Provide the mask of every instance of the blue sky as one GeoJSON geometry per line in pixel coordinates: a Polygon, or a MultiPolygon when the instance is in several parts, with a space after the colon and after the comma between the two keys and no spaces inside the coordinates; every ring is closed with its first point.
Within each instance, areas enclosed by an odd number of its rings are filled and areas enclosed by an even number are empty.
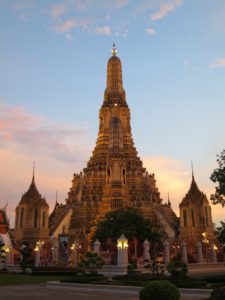
{"type": "MultiPolygon", "coordinates": [[[[36,0],[0,0],[0,159],[3,171],[0,175],[0,207],[7,201],[9,214],[13,220],[15,206],[30,183],[32,160],[36,161],[37,184],[41,193],[44,194],[52,207],[57,189],[61,202],[65,199],[73,173],[82,170],[91,154],[96,139],[98,128],[98,112],[102,102],[106,80],[106,67],[112,43],[116,43],[123,67],[123,80],[131,113],[132,132],[138,152],[148,170],[156,174],[157,183],[163,199],[167,198],[168,189],[175,209],[178,213],[178,204],[190,186],[190,161],[193,160],[196,180],[200,188],[209,196],[215,188],[208,178],[216,166],[216,155],[224,149],[225,111],[224,91],[225,65],[225,2],[221,0],[182,0],[64,0],[58,1],[36,0]]],[[[220,207],[213,207],[215,221],[222,219],[224,214],[220,207]]]]}

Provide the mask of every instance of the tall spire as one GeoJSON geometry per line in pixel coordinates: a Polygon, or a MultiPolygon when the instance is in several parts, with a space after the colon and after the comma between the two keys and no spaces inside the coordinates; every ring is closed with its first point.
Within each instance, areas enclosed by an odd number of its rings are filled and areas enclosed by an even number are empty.
{"type": "Polygon", "coordinates": [[[122,68],[121,61],[117,55],[117,50],[115,44],[113,44],[112,49],[112,55],[108,61],[107,70],[107,81],[104,100],[104,104],[126,104],[126,99],[125,92],[123,88],[122,75],[122,68]]]}

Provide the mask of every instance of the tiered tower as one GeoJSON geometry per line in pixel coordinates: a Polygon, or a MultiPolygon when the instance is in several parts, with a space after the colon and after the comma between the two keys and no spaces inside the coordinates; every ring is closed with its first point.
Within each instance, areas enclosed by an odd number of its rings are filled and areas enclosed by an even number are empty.
{"type": "Polygon", "coordinates": [[[31,244],[35,244],[38,240],[47,241],[50,239],[49,236],[48,221],[49,207],[45,199],[41,195],[38,190],[35,183],[34,168],[33,169],[33,175],[31,183],[29,188],[27,192],[23,194],[21,200],[16,208],[15,233],[15,238],[18,242],[22,243],[27,242],[31,244]]]}
{"type": "Polygon", "coordinates": [[[180,206],[180,225],[179,230],[180,232],[179,239],[186,242],[188,244],[189,248],[192,247],[195,249],[198,242],[204,241],[204,236],[206,236],[209,242],[214,242],[215,239],[214,230],[212,219],[211,208],[208,201],[207,197],[204,193],[200,191],[195,180],[194,175],[192,169],[192,181],[189,190],[186,195],[183,199],[179,206],[180,206]]]}
{"type": "Polygon", "coordinates": [[[102,219],[107,212],[127,207],[132,207],[136,208],[146,217],[152,220],[155,227],[157,226],[156,208],[161,204],[160,194],[156,185],[154,174],[148,174],[139,157],[133,141],[130,123],[130,110],[126,101],[126,94],[123,86],[121,61],[117,55],[115,46],[113,44],[112,55],[108,61],[107,72],[107,83],[104,95],[104,100],[99,113],[99,130],[96,145],[91,157],[82,173],[74,175],[71,188],[68,194],[67,203],[73,205],[73,213],[70,228],[70,235],[75,237],[80,236],[80,238],[90,233],[91,229],[99,219],[102,219]]]}

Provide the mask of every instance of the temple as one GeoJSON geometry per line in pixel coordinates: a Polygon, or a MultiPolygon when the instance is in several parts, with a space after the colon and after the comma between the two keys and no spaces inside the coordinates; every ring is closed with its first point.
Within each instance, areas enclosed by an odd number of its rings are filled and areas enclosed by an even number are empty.
{"type": "Polygon", "coordinates": [[[49,213],[49,207],[45,199],[41,195],[38,190],[36,186],[35,180],[34,167],[33,168],[33,175],[31,183],[29,188],[26,193],[23,194],[21,200],[16,208],[15,231],[15,238],[18,242],[22,243],[27,242],[34,244],[39,240],[45,241],[49,240],[48,217],[49,213]]]}
{"type": "Polygon", "coordinates": [[[130,121],[130,110],[126,100],[126,94],[123,86],[121,61],[117,55],[115,45],[113,45],[112,54],[108,61],[107,70],[107,80],[104,98],[99,114],[99,130],[96,145],[86,167],[80,174],[74,174],[71,187],[66,200],[67,205],[71,205],[73,209],[70,225],[68,231],[70,238],[82,240],[84,237],[91,236],[97,221],[102,219],[107,212],[121,208],[134,207],[147,218],[151,219],[152,223],[158,230],[162,229],[162,223],[164,229],[169,228],[170,235],[175,236],[174,228],[171,224],[170,215],[164,218],[164,210],[172,210],[171,206],[166,208],[162,203],[154,174],[149,174],[143,166],[143,164],[137,153],[132,136],[130,121]]]}
{"type": "Polygon", "coordinates": [[[196,243],[201,242],[205,242],[214,241],[215,239],[213,222],[212,221],[211,206],[210,208],[209,202],[206,195],[202,192],[199,189],[194,176],[193,169],[192,171],[192,179],[190,187],[187,193],[179,205],[180,209],[180,218],[179,235],[179,239],[186,242],[189,247],[189,251],[195,251],[196,243]]]}
{"type": "Polygon", "coordinates": [[[156,182],[155,175],[146,171],[135,147],[131,130],[131,116],[123,84],[121,59],[117,56],[116,48],[113,44],[112,55],[108,61],[106,87],[102,104],[99,113],[99,126],[96,144],[91,156],[82,172],[73,175],[72,182],[66,201],[62,204],[58,203],[57,196],[53,211],[48,218],[49,207],[46,201],[41,195],[36,187],[34,173],[29,189],[22,197],[16,209],[15,236],[18,243],[28,242],[33,244],[39,241],[48,241],[54,253],[53,260],[58,261],[57,254],[61,257],[65,263],[68,259],[67,247],[71,247],[75,242],[81,246],[83,251],[92,248],[93,236],[97,223],[104,218],[107,212],[124,208],[136,208],[145,218],[150,220],[154,229],[162,234],[166,247],[170,244],[174,248],[178,242],[188,245],[188,252],[196,259],[196,244],[207,240],[211,243],[215,241],[210,205],[205,194],[200,191],[197,185],[192,170],[192,180],[190,188],[180,205],[180,219],[174,214],[169,196],[167,202],[162,201],[156,182]]]}

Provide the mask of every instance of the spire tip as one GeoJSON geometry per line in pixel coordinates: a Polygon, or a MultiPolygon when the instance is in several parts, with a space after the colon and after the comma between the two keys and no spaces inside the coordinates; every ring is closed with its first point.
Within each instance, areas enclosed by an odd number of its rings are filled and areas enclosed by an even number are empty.
{"type": "Polygon", "coordinates": [[[112,48],[112,56],[116,56],[117,52],[117,49],[115,43],[113,43],[112,48]]]}

